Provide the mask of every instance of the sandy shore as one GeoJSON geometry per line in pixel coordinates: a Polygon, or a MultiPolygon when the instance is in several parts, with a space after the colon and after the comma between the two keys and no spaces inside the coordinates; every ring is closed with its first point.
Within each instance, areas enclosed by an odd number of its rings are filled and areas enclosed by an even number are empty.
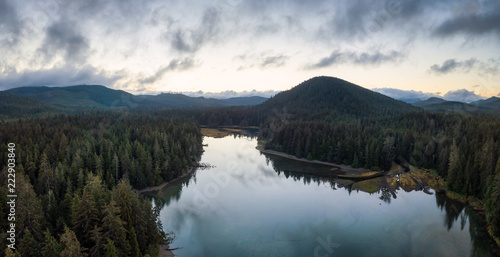
{"type": "Polygon", "coordinates": [[[271,150],[267,150],[260,146],[257,146],[256,149],[263,153],[271,154],[274,155],[294,160],[303,162],[319,164],[333,167],[338,169],[346,173],[346,175],[358,175],[363,174],[368,172],[372,172],[374,171],[362,168],[354,168],[348,165],[337,164],[315,160],[308,160],[304,158],[299,158],[295,156],[281,152],[271,150]]]}

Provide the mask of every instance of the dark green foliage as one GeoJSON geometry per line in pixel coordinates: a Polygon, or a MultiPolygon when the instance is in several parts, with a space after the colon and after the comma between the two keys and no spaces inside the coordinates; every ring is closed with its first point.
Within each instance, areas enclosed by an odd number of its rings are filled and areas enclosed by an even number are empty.
{"type": "MultiPolygon", "coordinates": [[[[7,143],[16,142],[16,178],[18,201],[24,203],[17,206],[16,219],[17,238],[23,239],[23,244],[37,249],[36,253],[54,257],[53,252],[61,252],[65,256],[105,256],[106,237],[112,239],[117,252],[120,256],[141,255],[154,252],[168,239],[149,200],[140,195],[133,189],[156,185],[175,178],[184,171],[198,159],[201,151],[201,136],[199,128],[195,123],[133,113],[110,113],[95,113],[77,116],[56,116],[40,119],[30,119],[0,123],[0,152],[7,153],[7,143]],[[136,174],[135,182],[129,178],[136,174]]],[[[1,181],[0,199],[6,199],[5,186],[7,173],[4,169],[0,174],[1,181]]],[[[0,208],[1,224],[0,231],[6,231],[7,209],[0,208]]],[[[6,167],[7,155],[1,154],[0,159],[0,167],[6,167]]]]}
{"type": "Polygon", "coordinates": [[[130,243],[130,252],[129,256],[134,257],[139,257],[140,255],[140,251],[137,239],[137,236],[135,232],[135,229],[132,227],[128,234],[128,239],[130,243]]]}
{"type": "Polygon", "coordinates": [[[11,94],[4,92],[0,91],[0,120],[5,119],[16,118],[39,117],[43,117],[57,113],[61,113],[62,109],[50,105],[36,100],[28,97],[11,94]]]}
{"type": "Polygon", "coordinates": [[[106,251],[105,257],[117,257],[119,256],[113,241],[108,238],[107,241],[108,241],[105,247],[105,253],[106,251]]]}
{"type": "Polygon", "coordinates": [[[61,250],[62,247],[60,243],[53,237],[48,229],[44,232],[44,237],[43,246],[41,250],[41,252],[42,256],[47,257],[55,256],[59,256],[62,249],[61,250]]]}

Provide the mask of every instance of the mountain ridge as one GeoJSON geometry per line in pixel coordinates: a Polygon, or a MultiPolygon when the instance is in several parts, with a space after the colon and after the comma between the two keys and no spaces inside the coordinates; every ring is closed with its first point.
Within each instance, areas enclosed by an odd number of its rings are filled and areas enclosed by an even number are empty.
{"type": "Polygon", "coordinates": [[[221,99],[198,97],[192,97],[181,94],[163,93],[156,95],[134,95],[125,91],[113,89],[100,85],[76,85],[64,87],[49,87],[45,86],[37,87],[19,87],[3,91],[10,94],[28,97],[57,107],[77,109],[85,109],[89,108],[94,109],[139,108],[169,109],[188,108],[220,107],[242,105],[252,105],[261,103],[268,99],[263,97],[242,97],[225,99],[221,99]]]}

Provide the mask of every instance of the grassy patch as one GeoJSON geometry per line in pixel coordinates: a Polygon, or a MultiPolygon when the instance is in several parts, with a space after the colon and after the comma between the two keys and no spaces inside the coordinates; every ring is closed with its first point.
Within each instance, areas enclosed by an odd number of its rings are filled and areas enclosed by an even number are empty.
{"type": "Polygon", "coordinates": [[[205,136],[217,138],[221,138],[229,135],[229,133],[228,132],[217,129],[211,128],[201,128],[201,132],[203,136],[205,136]]]}

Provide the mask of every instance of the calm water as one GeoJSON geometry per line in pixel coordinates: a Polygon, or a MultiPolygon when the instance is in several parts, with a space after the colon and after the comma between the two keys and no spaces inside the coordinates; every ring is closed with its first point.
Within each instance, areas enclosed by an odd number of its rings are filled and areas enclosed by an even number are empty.
{"type": "Polygon", "coordinates": [[[474,256],[491,256],[492,242],[485,234],[474,213],[459,203],[453,202],[442,196],[416,191],[407,192],[398,188],[393,188],[379,181],[356,183],[312,176],[300,172],[310,172],[324,167],[261,154],[255,148],[257,144],[256,138],[241,136],[230,136],[218,139],[205,137],[204,144],[208,144],[200,161],[217,167],[207,170],[199,170],[194,174],[167,187],[153,197],[155,205],[162,209],[160,215],[165,231],[173,231],[177,237],[171,247],[183,248],[174,252],[178,256],[474,256]]]}

